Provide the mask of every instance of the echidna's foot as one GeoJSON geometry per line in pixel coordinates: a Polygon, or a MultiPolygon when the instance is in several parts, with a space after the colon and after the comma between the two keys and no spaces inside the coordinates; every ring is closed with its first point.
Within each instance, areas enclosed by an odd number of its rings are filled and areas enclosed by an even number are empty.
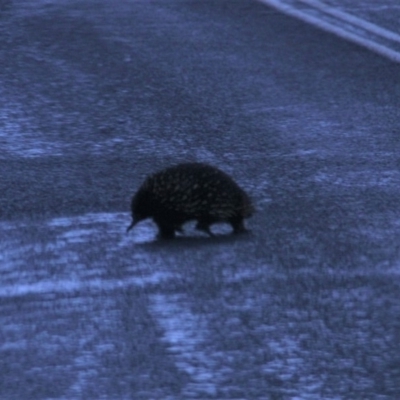
{"type": "Polygon", "coordinates": [[[210,224],[206,222],[198,221],[195,228],[197,230],[202,231],[206,233],[211,237],[212,237],[216,236],[211,232],[210,228],[210,224]]]}
{"type": "Polygon", "coordinates": [[[159,231],[157,238],[161,240],[170,240],[175,238],[175,232],[171,232],[159,231]]]}
{"type": "Polygon", "coordinates": [[[245,228],[244,224],[243,219],[239,219],[241,220],[236,220],[230,221],[230,223],[233,229],[233,233],[236,234],[241,234],[246,233],[249,231],[245,228]]]}
{"type": "Polygon", "coordinates": [[[155,221],[159,229],[158,238],[161,239],[173,239],[175,236],[175,229],[176,229],[173,225],[166,223],[158,221],[155,221]]]}
{"type": "Polygon", "coordinates": [[[175,232],[177,232],[181,234],[184,234],[184,231],[182,226],[176,226],[175,228],[175,232]]]}
{"type": "Polygon", "coordinates": [[[250,232],[251,231],[247,229],[244,227],[239,229],[234,229],[232,233],[235,235],[238,234],[245,234],[250,232]]]}

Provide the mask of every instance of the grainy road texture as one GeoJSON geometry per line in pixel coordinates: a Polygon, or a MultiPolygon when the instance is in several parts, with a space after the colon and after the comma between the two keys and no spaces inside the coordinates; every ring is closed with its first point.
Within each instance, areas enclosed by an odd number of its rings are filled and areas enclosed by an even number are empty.
{"type": "Polygon", "coordinates": [[[107,1],[45,1],[0,1],[0,172],[0,399],[400,399],[400,333],[399,270],[400,216],[399,130],[400,66],[376,55],[285,16],[257,2],[225,0],[107,1]],[[130,197],[148,173],[183,160],[207,161],[230,173],[252,197],[258,211],[248,224],[253,233],[241,237],[223,236],[211,239],[186,227],[186,235],[171,243],[155,242],[155,226],[146,221],[127,235],[130,197]]]}

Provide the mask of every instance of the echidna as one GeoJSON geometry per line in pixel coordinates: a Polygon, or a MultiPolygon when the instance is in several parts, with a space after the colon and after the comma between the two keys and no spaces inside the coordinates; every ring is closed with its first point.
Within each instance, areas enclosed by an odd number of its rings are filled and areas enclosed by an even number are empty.
{"type": "Polygon", "coordinates": [[[176,232],[182,232],[182,226],[186,221],[197,220],[196,229],[206,232],[211,236],[210,225],[217,222],[227,222],[232,226],[234,234],[246,231],[243,220],[251,216],[254,211],[250,198],[236,183],[232,178],[218,168],[202,163],[183,163],[163,170],[148,177],[133,197],[131,207],[133,220],[127,231],[131,230],[138,222],[151,217],[159,228],[159,235],[163,238],[173,238],[176,232]]]}

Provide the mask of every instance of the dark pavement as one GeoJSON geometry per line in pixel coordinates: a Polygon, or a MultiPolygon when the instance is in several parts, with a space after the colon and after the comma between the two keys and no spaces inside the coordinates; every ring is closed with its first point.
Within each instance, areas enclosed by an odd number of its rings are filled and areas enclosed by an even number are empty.
{"type": "Polygon", "coordinates": [[[0,150],[0,399],[400,399],[400,312],[399,289],[400,190],[399,149],[400,65],[284,15],[258,2],[225,0],[108,1],[32,1],[0,2],[0,150]],[[247,223],[252,233],[239,238],[226,235],[211,240],[187,227],[187,234],[173,242],[156,242],[154,224],[142,223],[128,235],[130,197],[148,173],[183,160],[207,161],[230,173],[253,197],[258,213],[247,223]]]}

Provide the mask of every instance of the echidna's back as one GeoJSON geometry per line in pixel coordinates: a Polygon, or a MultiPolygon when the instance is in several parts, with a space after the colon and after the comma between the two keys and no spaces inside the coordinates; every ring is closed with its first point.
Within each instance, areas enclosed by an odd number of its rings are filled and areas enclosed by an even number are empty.
{"type": "Polygon", "coordinates": [[[199,217],[205,214],[213,215],[217,218],[226,218],[235,213],[239,213],[245,217],[250,216],[253,209],[250,200],[246,194],[229,175],[214,167],[203,163],[184,163],[166,169],[151,176],[147,182],[153,195],[162,208],[186,214],[194,218],[199,217]]]}

